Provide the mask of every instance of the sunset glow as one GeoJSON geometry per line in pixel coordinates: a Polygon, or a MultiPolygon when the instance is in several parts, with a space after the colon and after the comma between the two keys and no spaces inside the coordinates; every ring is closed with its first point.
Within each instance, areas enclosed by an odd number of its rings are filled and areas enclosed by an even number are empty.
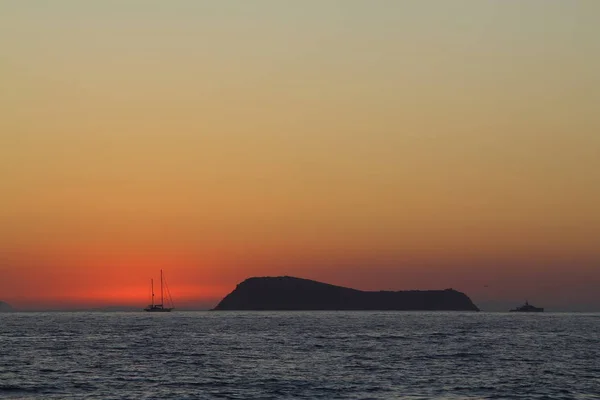
{"type": "Polygon", "coordinates": [[[527,298],[557,309],[600,309],[600,46],[600,1],[467,1],[439,2],[361,1],[293,2],[180,2],[5,2],[0,5],[0,273],[0,299],[20,309],[70,309],[119,305],[144,307],[149,299],[149,281],[164,270],[177,307],[210,308],[247,276],[292,275],[368,290],[439,289],[450,287],[467,292],[475,302],[522,302],[527,298]]]}

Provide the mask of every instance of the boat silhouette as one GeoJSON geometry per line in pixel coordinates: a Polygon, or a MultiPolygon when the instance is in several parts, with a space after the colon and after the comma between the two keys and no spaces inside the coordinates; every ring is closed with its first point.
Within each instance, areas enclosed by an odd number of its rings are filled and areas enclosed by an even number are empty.
{"type": "Polygon", "coordinates": [[[511,309],[510,312],[543,312],[545,308],[539,308],[529,304],[527,300],[524,305],[521,306],[514,309],[511,309]]]}
{"type": "Polygon", "coordinates": [[[163,284],[164,279],[163,278],[163,272],[161,268],[160,274],[160,278],[161,300],[160,304],[155,304],[155,295],[154,290],[153,279],[151,279],[151,304],[144,308],[144,311],[149,312],[169,312],[174,309],[172,299],[167,285],[166,284],[166,280],[163,284]],[[169,303],[170,307],[165,307],[164,300],[164,287],[166,286],[169,303]]]}

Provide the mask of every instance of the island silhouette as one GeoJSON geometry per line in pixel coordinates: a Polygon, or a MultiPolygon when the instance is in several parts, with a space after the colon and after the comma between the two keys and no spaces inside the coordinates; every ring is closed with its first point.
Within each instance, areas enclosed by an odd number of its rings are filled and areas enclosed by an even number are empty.
{"type": "Polygon", "coordinates": [[[227,295],[213,310],[253,310],[257,311],[284,310],[398,310],[408,311],[412,310],[427,311],[480,311],[466,294],[452,289],[438,290],[382,291],[363,291],[296,277],[283,276],[281,277],[255,277],[249,278],[237,285],[234,291],[227,295]]]}
{"type": "Polygon", "coordinates": [[[9,305],[11,304],[5,303],[7,302],[0,301],[0,312],[11,312],[15,310],[9,305]]]}

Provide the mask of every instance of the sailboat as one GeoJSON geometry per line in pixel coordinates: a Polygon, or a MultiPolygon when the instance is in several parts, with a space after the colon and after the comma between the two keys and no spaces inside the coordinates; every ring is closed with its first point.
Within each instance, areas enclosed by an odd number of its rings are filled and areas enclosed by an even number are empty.
{"type": "Polygon", "coordinates": [[[155,304],[155,295],[154,290],[153,279],[151,279],[151,291],[152,295],[151,300],[151,304],[146,307],[143,311],[150,312],[169,312],[174,309],[171,297],[170,292],[167,285],[167,292],[169,300],[171,307],[165,307],[164,302],[164,286],[166,286],[166,281],[163,285],[164,278],[163,280],[163,272],[161,268],[160,275],[160,280],[161,300],[160,304],[155,304]]]}

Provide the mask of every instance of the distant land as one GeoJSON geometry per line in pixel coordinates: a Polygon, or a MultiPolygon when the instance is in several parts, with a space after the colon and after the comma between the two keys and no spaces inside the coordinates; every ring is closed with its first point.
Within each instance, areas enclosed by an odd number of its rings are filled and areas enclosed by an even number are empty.
{"type": "Polygon", "coordinates": [[[9,304],[2,301],[0,301],[0,312],[11,312],[15,310],[9,305],[9,304]]]}
{"type": "Polygon", "coordinates": [[[363,291],[295,277],[283,276],[285,277],[256,277],[250,278],[237,285],[236,289],[228,295],[216,306],[214,310],[363,310],[395,310],[452,311],[480,311],[467,295],[452,289],[422,291],[418,290],[404,291],[363,291]]]}
{"type": "Polygon", "coordinates": [[[106,307],[94,309],[90,311],[107,312],[135,312],[140,311],[143,309],[141,307],[131,306],[106,306],[106,307]]]}

